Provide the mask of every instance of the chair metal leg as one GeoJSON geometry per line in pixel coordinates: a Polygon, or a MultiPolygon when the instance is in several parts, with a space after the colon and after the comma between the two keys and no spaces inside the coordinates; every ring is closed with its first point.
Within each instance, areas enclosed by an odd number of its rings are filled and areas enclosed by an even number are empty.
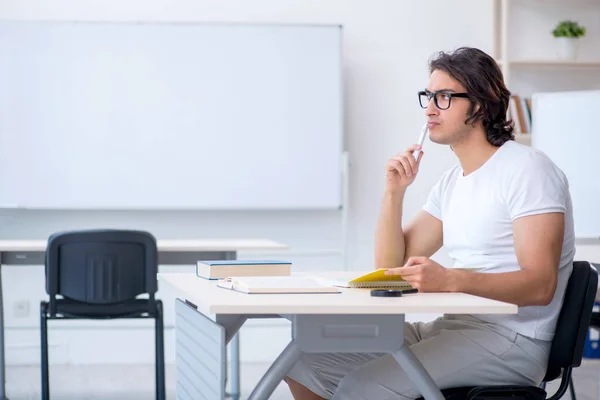
{"type": "Polygon", "coordinates": [[[574,386],[573,382],[573,378],[571,375],[569,382],[569,387],[571,400],[577,400],[574,386]]]}
{"type": "Polygon", "coordinates": [[[48,353],[48,342],[47,319],[47,312],[48,304],[44,302],[41,302],[40,307],[40,326],[41,348],[41,394],[42,400],[50,400],[49,387],[49,376],[48,353]]]}
{"type": "Polygon", "coordinates": [[[227,392],[227,386],[229,378],[229,373],[228,369],[229,367],[229,363],[227,355],[227,351],[226,350],[226,355],[224,361],[224,377],[223,382],[224,388],[225,398],[229,398],[231,397],[230,393],[227,392]]]}
{"type": "Polygon", "coordinates": [[[156,400],[166,400],[165,375],[164,346],[164,335],[163,312],[162,302],[156,299],[155,333],[156,371],[156,400]]]}
{"type": "Polygon", "coordinates": [[[231,340],[230,345],[231,343],[231,394],[232,400],[239,400],[240,398],[240,337],[240,333],[239,330],[231,340]]]}

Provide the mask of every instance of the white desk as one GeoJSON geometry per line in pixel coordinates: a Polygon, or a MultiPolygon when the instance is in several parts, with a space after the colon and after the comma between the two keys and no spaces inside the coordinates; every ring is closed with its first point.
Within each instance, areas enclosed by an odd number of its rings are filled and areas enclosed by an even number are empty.
{"type": "MultiPolygon", "coordinates": [[[[249,295],[216,287],[216,282],[197,278],[191,274],[175,274],[161,273],[158,277],[162,284],[171,287],[176,295],[176,321],[177,398],[183,400],[202,398],[223,398],[225,394],[223,387],[225,372],[225,346],[248,318],[277,318],[283,315],[289,316],[292,323],[292,340],[275,361],[260,381],[250,396],[250,400],[266,400],[292,367],[302,352],[393,352],[397,354],[403,368],[427,400],[443,400],[441,393],[410,349],[404,346],[404,334],[403,330],[406,313],[506,314],[517,313],[518,309],[515,305],[459,293],[420,293],[397,298],[384,298],[370,297],[370,289],[343,289],[341,294],[279,294],[249,295]]],[[[349,274],[339,272],[336,276],[349,274]]],[[[335,274],[318,274],[324,276],[335,274]]]]}
{"type": "MultiPolygon", "coordinates": [[[[287,249],[285,245],[270,240],[256,239],[201,239],[197,240],[157,240],[158,256],[158,265],[195,265],[197,260],[236,259],[238,251],[253,250],[274,250],[287,249]]],[[[0,240],[0,400],[5,400],[5,361],[4,327],[2,295],[1,265],[44,265],[47,240],[0,240]]],[[[232,397],[236,398],[239,394],[239,342],[236,337],[232,344],[232,397]]]]}

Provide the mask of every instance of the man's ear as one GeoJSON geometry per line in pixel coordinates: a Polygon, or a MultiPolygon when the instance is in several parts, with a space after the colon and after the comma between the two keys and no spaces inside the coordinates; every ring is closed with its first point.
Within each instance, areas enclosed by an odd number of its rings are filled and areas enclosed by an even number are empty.
{"type": "Polygon", "coordinates": [[[467,113],[469,115],[474,115],[478,112],[480,108],[480,104],[475,102],[471,101],[467,113]]]}
{"type": "MultiPolygon", "coordinates": [[[[468,114],[470,115],[465,122],[466,125],[470,119],[477,114],[480,109],[481,108],[479,103],[472,103],[469,109],[468,114]]],[[[473,119],[469,125],[473,127],[475,127],[478,121],[482,119],[482,116],[478,116],[478,117],[473,119]]]]}

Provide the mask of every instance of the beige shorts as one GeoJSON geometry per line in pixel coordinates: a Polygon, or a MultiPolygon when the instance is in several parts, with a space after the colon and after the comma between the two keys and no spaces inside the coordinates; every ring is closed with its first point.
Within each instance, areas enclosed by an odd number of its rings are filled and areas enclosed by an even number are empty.
{"type": "MultiPolygon", "coordinates": [[[[545,374],[551,342],[534,339],[520,335],[507,328],[489,323],[467,315],[448,315],[426,323],[405,323],[405,342],[427,370],[440,389],[452,387],[484,385],[539,385],[545,374]]],[[[332,353],[312,354],[304,353],[287,376],[325,399],[360,400],[414,399],[421,396],[392,354],[372,353],[332,353]]]]}

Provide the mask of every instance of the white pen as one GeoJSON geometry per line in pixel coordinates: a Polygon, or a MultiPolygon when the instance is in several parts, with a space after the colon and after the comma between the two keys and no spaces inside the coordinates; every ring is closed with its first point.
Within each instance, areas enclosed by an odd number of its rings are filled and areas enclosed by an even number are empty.
{"type": "MultiPolygon", "coordinates": [[[[417,143],[422,148],[428,130],[427,125],[427,123],[425,123],[423,127],[417,143]]],[[[416,150],[413,152],[413,156],[416,162],[417,159],[418,160],[419,155],[421,151],[420,150],[416,150]]]]}

